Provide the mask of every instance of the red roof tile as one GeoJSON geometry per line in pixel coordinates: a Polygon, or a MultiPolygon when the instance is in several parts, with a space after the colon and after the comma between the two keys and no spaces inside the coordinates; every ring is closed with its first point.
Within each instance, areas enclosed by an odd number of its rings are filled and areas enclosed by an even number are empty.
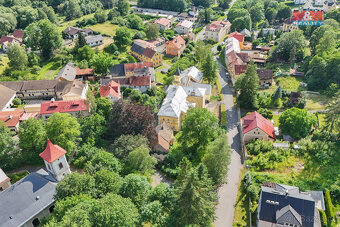
{"type": "Polygon", "coordinates": [[[83,69],[78,68],[80,67],[76,67],[76,74],[77,76],[90,75],[94,74],[94,69],[89,68],[83,69]]]}
{"type": "Polygon", "coordinates": [[[178,35],[179,36],[177,36],[172,40],[167,43],[167,45],[171,43],[175,45],[178,49],[180,49],[184,46],[182,45],[185,45],[185,41],[182,37],[178,35]]]}
{"type": "Polygon", "coordinates": [[[16,38],[9,36],[1,36],[0,40],[0,44],[2,44],[6,42],[12,43],[14,39],[15,40],[19,42],[16,38]]]}
{"type": "Polygon", "coordinates": [[[24,113],[24,111],[0,111],[0,121],[4,122],[7,128],[8,127],[15,127],[19,123],[20,119],[24,113]]]}
{"type": "Polygon", "coordinates": [[[273,123],[265,118],[257,112],[255,111],[248,115],[247,115],[241,119],[241,120],[243,127],[243,133],[246,133],[256,128],[258,128],[262,130],[264,132],[270,137],[275,139],[275,136],[273,123]]]}
{"type": "Polygon", "coordinates": [[[234,37],[236,39],[240,42],[244,42],[244,35],[240,33],[236,32],[234,32],[230,34],[228,38],[234,37]]]}
{"type": "Polygon", "coordinates": [[[119,97],[119,92],[120,84],[119,84],[116,82],[112,80],[105,86],[101,86],[100,89],[100,93],[101,97],[106,97],[110,94],[118,99],[119,97]]]}
{"type": "Polygon", "coordinates": [[[165,18],[161,18],[156,20],[153,22],[159,24],[163,26],[167,26],[171,21],[165,18]]]}
{"type": "Polygon", "coordinates": [[[132,63],[124,64],[125,73],[127,72],[131,72],[135,70],[136,69],[147,67],[147,68],[152,67],[153,67],[153,63],[151,62],[143,62],[139,63],[132,63]]]}
{"type": "Polygon", "coordinates": [[[125,78],[121,78],[113,79],[113,80],[121,85],[136,86],[150,86],[151,83],[150,76],[130,76],[132,77],[125,78]]]}
{"type": "Polygon", "coordinates": [[[41,104],[40,114],[52,114],[57,112],[64,113],[81,111],[85,111],[88,110],[88,106],[89,105],[85,104],[85,100],[74,100],[72,101],[53,101],[45,102],[41,104]]]}
{"type": "Polygon", "coordinates": [[[66,152],[64,149],[57,145],[54,145],[47,137],[47,145],[44,151],[38,155],[42,158],[47,162],[50,163],[54,162],[56,160],[66,154],[66,152]]]}
{"type": "Polygon", "coordinates": [[[22,30],[14,30],[13,35],[15,38],[22,39],[24,35],[24,31],[22,30]]]}

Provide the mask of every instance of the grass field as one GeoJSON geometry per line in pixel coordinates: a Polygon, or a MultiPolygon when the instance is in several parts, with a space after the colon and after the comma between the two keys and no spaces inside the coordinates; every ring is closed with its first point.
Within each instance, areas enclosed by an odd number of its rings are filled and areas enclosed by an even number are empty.
{"type": "Polygon", "coordinates": [[[300,83],[302,80],[302,79],[290,76],[281,76],[283,77],[278,77],[276,80],[276,82],[279,86],[280,84],[282,88],[291,91],[298,91],[299,87],[300,87],[300,83]]]}
{"type": "Polygon", "coordinates": [[[9,60],[7,56],[8,55],[2,55],[0,59],[1,59],[0,64],[0,73],[1,75],[7,66],[9,62],[9,60]]]}
{"type": "Polygon", "coordinates": [[[52,62],[49,62],[43,66],[38,75],[39,75],[40,79],[53,79],[55,75],[56,75],[58,71],[61,67],[55,62],[51,61],[52,62]]]}
{"type": "Polygon", "coordinates": [[[241,176],[238,188],[238,193],[236,201],[236,206],[234,211],[233,224],[234,227],[243,226],[249,226],[249,206],[248,197],[244,189],[244,183],[242,179],[243,179],[244,175],[244,170],[242,170],[242,176],[241,176]]]}
{"type": "Polygon", "coordinates": [[[157,71],[155,72],[156,82],[164,83],[164,79],[166,76],[166,74],[162,74],[161,72],[157,71]]]}
{"type": "Polygon", "coordinates": [[[113,37],[114,35],[115,37],[116,29],[120,26],[111,24],[108,22],[104,22],[106,23],[98,24],[88,27],[90,28],[94,31],[98,32],[102,34],[108,35],[113,37]]]}
{"type": "Polygon", "coordinates": [[[79,18],[73,20],[67,21],[66,22],[64,17],[61,17],[61,20],[65,22],[60,23],[58,28],[60,32],[61,31],[65,30],[68,26],[75,26],[77,21],[80,21],[86,18],[90,18],[93,17],[94,13],[86,15],[85,15],[79,18]]]}

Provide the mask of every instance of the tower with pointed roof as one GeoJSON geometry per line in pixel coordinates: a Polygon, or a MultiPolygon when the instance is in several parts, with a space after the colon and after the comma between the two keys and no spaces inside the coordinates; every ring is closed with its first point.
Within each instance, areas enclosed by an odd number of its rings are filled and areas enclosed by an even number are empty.
{"type": "Polygon", "coordinates": [[[69,166],[67,162],[66,155],[65,157],[66,151],[58,145],[54,145],[47,137],[47,145],[44,151],[38,155],[44,160],[44,161],[47,171],[52,174],[57,181],[58,181],[62,180],[65,176],[71,173],[69,166]]]}
{"type": "Polygon", "coordinates": [[[176,85],[180,85],[181,81],[180,80],[180,76],[181,72],[178,65],[177,64],[177,68],[176,71],[174,75],[174,79],[173,84],[176,85]]]}

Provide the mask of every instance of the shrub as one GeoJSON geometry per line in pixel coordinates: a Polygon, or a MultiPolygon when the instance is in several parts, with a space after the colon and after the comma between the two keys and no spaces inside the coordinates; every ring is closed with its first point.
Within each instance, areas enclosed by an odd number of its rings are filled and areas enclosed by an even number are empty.
{"type": "Polygon", "coordinates": [[[111,44],[105,47],[104,50],[104,51],[108,53],[113,54],[117,51],[118,51],[118,47],[113,43],[111,43],[111,44]]]}
{"type": "Polygon", "coordinates": [[[17,107],[22,104],[22,100],[18,98],[14,98],[12,102],[15,107],[17,107]]]}
{"type": "Polygon", "coordinates": [[[252,201],[258,201],[259,199],[260,187],[258,185],[252,184],[248,186],[246,190],[247,194],[251,200],[252,201]]]}
{"type": "Polygon", "coordinates": [[[330,191],[328,189],[325,194],[325,200],[326,212],[328,219],[332,221],[333,219],[334,221],[335,215],[334,210],[330,195],[330,191]]]}
{"type": "Polygon", "coordinates": [[[258,113],[259,113],[264,117],[267,119],[271,120],[272,118],[273,120],[273,112],[269,110],[264,108],[260,108],[258,111],[258,113]]]}
{"type": "Polygon", "coordinates": [[[327,227],[327,217],[324,211],[319,209],[320,216],[321,220],[322,227],[327,227]]]}

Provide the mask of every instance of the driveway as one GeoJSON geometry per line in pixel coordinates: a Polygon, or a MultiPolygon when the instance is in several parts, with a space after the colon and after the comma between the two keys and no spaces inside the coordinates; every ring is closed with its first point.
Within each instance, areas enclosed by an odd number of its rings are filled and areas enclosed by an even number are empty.
{"type": "Polygon", "coordinates": [[[216,216],[215,227],[232,227],[235,206],[237,195],[238,189],[238,185],[240,178],[240,171],[243,167],[241,163],[241,149],[240,134],[238,129],[239,121],[238,114],[238,110],[234,107],[233,100],[233,94],[231,88],[229,87],[227,78],[225,76],[226,71],[222,65],[217,61],[218,65],[220,69],[219,74],[219,80],[221,84],[222,90],[224,97],[223,103],[224,103],[226,107],[227,117],[227,126],[228,142],[231,147],[232,151],[227,180],[227,183],[222,185],[218,190],[218,204],[215,213],[216,216]]]}

